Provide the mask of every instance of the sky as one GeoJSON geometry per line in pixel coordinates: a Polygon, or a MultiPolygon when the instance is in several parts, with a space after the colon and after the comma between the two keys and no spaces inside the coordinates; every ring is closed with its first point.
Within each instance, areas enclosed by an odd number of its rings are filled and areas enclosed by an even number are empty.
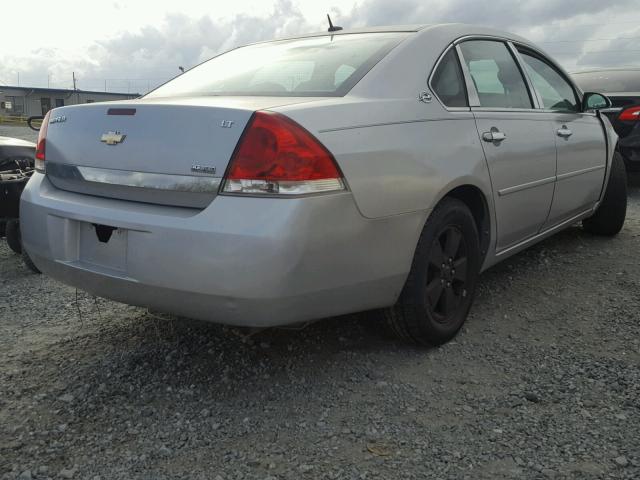
{"type": "Polygon", "coordinates": [[[553,56],[570,72],[608,66],[640,66],[640,11],[637,0],[330,0],[235,0],[223,2],[219,0],[56,0],[33,0],[20,2],[11,0],[3,8],[2,32],[6,40],[0,44],[0,85],[47,86],[71,89],[73,71],[80,89],[143,93],[178,74],[178,66],[189,68],[223,51],[247,43],[303,33],[327,30],[326,14],[330,13],[335,24],[346,28],[378,25],[463,22],[489,26],[517,33],[533,41],[553,56]]]}

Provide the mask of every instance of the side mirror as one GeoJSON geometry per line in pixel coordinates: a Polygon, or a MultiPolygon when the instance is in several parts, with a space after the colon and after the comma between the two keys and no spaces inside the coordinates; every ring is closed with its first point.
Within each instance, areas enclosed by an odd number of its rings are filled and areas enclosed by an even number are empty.
{"type": "Polygon", "coordinates": [[[39,131],[42,125],[42,121],[44,118],[44,116],[32,116],[27,119],[27,123],[28,125],[32,130],[39,131]]]}
{"type": "Polygon", "coordinates": [[[583,97],[582,102],[582,112],[591,111],[595,111],[603,109],[610,108],[612,104],[611,100],[606,96],[599,93],[591,92],[586,92],[583,97]]]}

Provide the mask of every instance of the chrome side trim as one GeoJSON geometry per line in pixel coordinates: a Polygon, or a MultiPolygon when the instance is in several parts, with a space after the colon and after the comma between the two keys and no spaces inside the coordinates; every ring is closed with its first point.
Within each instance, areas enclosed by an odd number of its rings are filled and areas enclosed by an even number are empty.
{"type": "Polygon", "coordinates": [[[479,97],[462,51],[458,42],[454,42],[454,47],[458,56],[458,60],[459,60],[465,82],[467,90],[467,95],[470,108],[481,106],[480,105],[479,97]]]}
{"type": "Polygon", "coordinates": [[[596,166],[587,168],[558,175],[556,180],[562,180],[583,174],[603,169],[607,168],[606,167],[606,165],[598,165],[600,166],[596,166]]]}
{"type": "MultiPolygon", "coordinates": [[[[459,44],[465,41],[474,40],[490,40],[511,43],[516,50],[520,46],[530,50],[541,56],[544,60],[556,69],[561,75],[573,88],[578,94],[578,99],[581,100],[583,92],[577,85],[566,71],[555,61],[550,58],[548,54],[535,45],[532,44],[523,39],[515,39],[500,35],[478,34],[463,35],[452,42],[458,50],[459,55],[462,60],[464,59],[459,48],[459,44]]],[[[468,85],[470,96],[469,100],[472,107],[475,105],[471,101],[471,87],[468,85]]],[[[462,61],[465,77],[468,72],[465,69],[466,63],[462,61]]],[[[519,67],[523,68],[518,61],[520,57],[516,61],[519,67]]],[[[539,94],[536,91],[535,96],[539,94]]],[[[475,87],[472,89],[475,91],[475,87]]]]}
{"type": "Polygon", "coordinates": [[[569,172],[555,176],[546,178],[523,184],[505,188],[498,191],[498,196],[503,196],[531,188],[577,176],[606,168],[606,165],[600,165],[575,171],[569,172]]]}
{"type": "Polygon", "coordinates": [[[514,193],[531,188],[555,182],[557,177],[553,176],[554,177],[550,177],[523,184],[505,188],[498,191],[499,196],[504,196],[509,194],[514,193]]]}
{"type": "Polygon", "coordinates": [[[196,208],[204,208],[216,197],[222,179],[210,176],[178,175],[131,171],[72,165],[53,162],[46,162],[46,175],[54,186],[60,189],[79,193],[116,199],[183,207],[196,208]]]}
{"type": "MultiPolygon", "coordinates": [[[[496,107],[473,107],[471,111],[478,112],[490,112],[513,113],[525,113],[529,114],[546,113],[559,113],[556,111],[546,112],[542,109],[530,108],[532,109],[522,108],[496,107]]],[[[546,118],[544,121],[548,121],[546,118]]]]}
{"type": "MultiPolygon", "coordinates": [[[[545,53],[538,49],[521,42],[510,42],[513,49],[517,54],[521,69],[524,74],[528,75],[524,61],[520,55],[519,47],[524,50],[529,50],[528,54],[531,56],[538,57],[538,59],[552,69],[555,70],[558,75],[567,82],[572,89],[574,94],[574,98],[577,103],[577,107],[580,107],[582,99],[582,95],[580,95],[580,91],[570,76],[558,64],[548,57],[545,53]]],[[[539,108],[545,109],[542,94],[533,86],[533,82],[531,79],[531,84],[539,103],[539,108]]],[[[569,111],[565,111],[562,113],[582,113],[578,111],[574,112],[569,111]]]]}
{"type": "Polygon", "coordinates": [[[538,109],[543,108],[543,101],[542,97],[535,87],[519,51],[512,41],[507,41],[507,46],[511,53],[525,81],[534,109],[538,109]]]}
{"type": "MultiPolygon", "coordinates": [[[[180,175],[163,174],[98,168],[92,167],[57,164],[62,168],[57,171],[68,176],[73,174],[74,168],[84,181],[131,187],[187,192],[217,192],[220,186],[221,178],[202,176],[180,175]]],[[[49,170],[50,163],[46,169],[49,170]]]]}

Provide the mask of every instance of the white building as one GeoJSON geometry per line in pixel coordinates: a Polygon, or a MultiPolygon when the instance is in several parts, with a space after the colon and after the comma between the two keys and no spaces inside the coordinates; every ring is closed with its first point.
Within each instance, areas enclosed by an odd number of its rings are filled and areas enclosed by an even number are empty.
{"type": "Polygon", "coordinates": [[[137,98],[140,94],[101,92],[78,90],[43,88],[12,86],[0,86],[0,116],[33,116],[44,115],[52,108],[69,105],[137,98]]]}

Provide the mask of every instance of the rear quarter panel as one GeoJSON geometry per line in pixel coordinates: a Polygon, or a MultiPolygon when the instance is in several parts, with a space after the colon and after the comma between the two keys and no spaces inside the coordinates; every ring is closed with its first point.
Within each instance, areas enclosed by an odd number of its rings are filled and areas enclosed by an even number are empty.
{"type": "Polygon", "coordinates": [[[368,218],[377,218],[417,211],[430,211],[444,195],[457,186],[468,184],[479,187],[491,207],[491,185],[485,159],[471,112],[448,112],[434,101],[429,104],[420,103],[417,98],[409,100],[363,100],[332,104],[318,104],[307,110],[294,108],[284,112],[310,130],[334,155],[343,172],[362,215],[368,218]]]}
{"type": "Polygon", "coordinates": [[[405,40],[373,68],[345,97],[328,99],[310,104],[284,106],[274,109],[291,117],[319,138],[334,155],[344,173],[347,182],[362,215],[373,220],[413,212],[422,212],[424,222],[431,211],[446,194],[460,185],[473,185],[483,193],[488,206],[491,225],[488,259],[495,244],[495,227],[491,180],[473,115],[469,110],[448,111],[435,96],[428,104],[419,100],[421,92],[429,91],[428,78],[439,57],[455,39],[469,33],[465,26],[427,27],[405,40]]]}

